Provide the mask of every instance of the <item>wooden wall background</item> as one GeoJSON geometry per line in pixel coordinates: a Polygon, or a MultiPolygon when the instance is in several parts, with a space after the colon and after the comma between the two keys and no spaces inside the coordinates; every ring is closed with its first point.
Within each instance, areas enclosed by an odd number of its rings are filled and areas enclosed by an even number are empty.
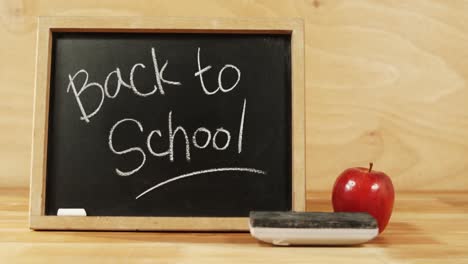
{"type": "Polygon", "coordinates": [[[397,190],[457,190],[468,189],[468,14],[468,1],[400,1],[300,0],[296,1],[212,0],[181,1],[97,0],[0,0],[0,186],[28,186],[29,172],[36,41],[37,16],[159,16],[279,18],[286,17],[299,17],[305,20],[306,46],[307,185],[308,190],[330,190],[337,175],[345,168],[352,166],[367,166],[368,161],[374,161],[376,169],[384,170],[392,177],[397,190]]]}

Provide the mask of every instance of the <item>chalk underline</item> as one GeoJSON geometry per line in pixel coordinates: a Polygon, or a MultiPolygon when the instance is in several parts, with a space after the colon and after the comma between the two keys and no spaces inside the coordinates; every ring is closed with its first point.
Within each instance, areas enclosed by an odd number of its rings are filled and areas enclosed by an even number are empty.
{"type": "Polygon", "coordinates": [[[138,199],[148,193],[158,188],[171,182],[190,177],[198,175],[212,173],[217,172],[234,171],[249,172],[259,174],[266,174],[266,172],[264,171],[252,168],[229,167],[228,167],[226,168],[216,168],[197,171],[192,172],[184,174],[178,176],[157,184],[138,195],[135,199],[138,199]]]}

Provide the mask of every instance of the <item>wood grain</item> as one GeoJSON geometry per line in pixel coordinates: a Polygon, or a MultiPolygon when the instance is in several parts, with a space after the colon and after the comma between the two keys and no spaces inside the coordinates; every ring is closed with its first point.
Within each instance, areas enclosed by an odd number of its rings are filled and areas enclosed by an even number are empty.
{"type": "MultiPolygon", "coordinates": [[[[275,247],[259,242],[246,233],[197,233],[175,232],[87,232],[29,231],[28,226],[28,190],[24,188],[1,189],[0,190],[0,262],[5,263],[31,262],[38,263],[70,262],[85,263],[127,263],[131,262],[186,263],[354,263],[468,263],[467,243],[468,225],[468,192],[401,192],[397,196],[393,215],[386,230],[374,240],[361,246],[351,247],[275,247]]],[[[329,192],[309,192],[308,211],[331,211],[329,192]]]]}
{"type": "Polygon", "coordinates": [[[376,169],[385,171],[392,177],[397,190],[468,190],[468,179],[465,172],[468,168],[468,84],[468,1],[389,1],[302,0],[292,1],[227,1],[204,0],[192,1],[132,1],[118,0],[90,1],[64,1],[2,0],[0,4],[0,100],[0,186],[27,186],[29,180],[32,121],[32,112],[37,16],[161,16],[184,17],[274,18],[296,17],[305,19],[306,127],[306,169],[308,190],[331,190],[335,178],[345,168],[352,166],[364,166],[370,161],[374,161],[376,169]]]}

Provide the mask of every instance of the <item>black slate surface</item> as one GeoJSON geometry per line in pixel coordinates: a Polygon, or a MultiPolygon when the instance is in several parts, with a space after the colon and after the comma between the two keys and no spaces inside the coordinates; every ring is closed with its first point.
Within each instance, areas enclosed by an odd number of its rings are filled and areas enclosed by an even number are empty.
{"type": "Polygon", "coordinates": [[[250,221],[251,227],[285,228],[315,228],[319,229],[326,228],[345,228],[368,229],[373,229],[377,228],[377,224],[376,219],[367,213],[349,213],[339,212],[335,213],[317,212],[284,212],[262,211],[254,211],[250,213],[250,221]]]}
{"type": "MultiPolygon", "coordinates": [[[[47,158],[46,193],[46,215],[55,215],[58,208],[84,208],[89,216],[222,216],[247,217],[251,210],[291,210],[292,203],[291,170],[291,65],[290,36],[278,34],[213,34],[145,33],[91,33],[70,32],[53,34],[47,158]],[[136,63],[145,64],[145,68],[137,66],[134,81],[141,93],[149,93],[157,83],[152,55],[153,47],[161,70],[167,60],[164,78],[182,85],[164,84],[164,95],[159,92],[146,96],[140,96],[122,84],[116,98],[106,97],[99,111],[86,122],[82,117],[76,98],[69,88],[70,77],[84,69],[89,75],[86,83],[97,83],[103,86],[109,73],[119,68],[124,81],[128,84],[131,70],[136,63]],[[211,64],[211,69],[203,73],[205,86],[212,91],[218,87],[218,74],[225,65],[235,65],[242,72],[238,85],[231,91],[205,95],[198,76],[197,51],[199,47],[202,68],[211,64]],[[172,113],[173,130],[180,126],[187,130],[191,159],[187,161],[184,135],[180,133],[174,138],[174,159],[152,156],[147,147],[147,138],[151,131],[159,130],[162,136],[154,135],[151,141],[155,151],[162,152],[168,149],[168,113],[172,113]],[[200,127],[208,129],[213,137],[219,127],[231,132],[231,144],[223,151],[215,149],[210,141],[205,149],[194,148],[191,135],[200,127]],[[130,176],[118,176],[115,170],[129,171],[142,164],[142,153],[136,151],[118,154],[112,153],[108,143],[110,130],[118,121],[130,118],[139,121],[142,129],[134,122],[127,122],[117,128],[113,136],[114,149],[121,151],[139,147],[146,155],[146,160],[139,171],[130,176]],[[263,171],[264,174],[245,171],[218,171],[199,174],[171,182],[136,199],[145,190],[181,175],[220,168],[250,168],[263,171]],[[242,152],[237,151],[242,111],[245,101],[245,114],[243,130],[242,152]]],[[[99,105],[101,96],[97,85],[93,84],[79,95],[88,115],[99,105]]],[[[236,72],[231,68],[226,68],[221,81],[226,88],[236,82],[236,72]]],[[[76,89],[80,91],[87,78],[83,73],[75,78],[76,89]]],[[[116,94],[115,74],[110,77],[111,95],[116,94]]],[[[227,141],[227,137],[221,133],[218,138],[219,146],[227,141]]],[[[201,132],[200,141],[204,140],[201,132]]]]}

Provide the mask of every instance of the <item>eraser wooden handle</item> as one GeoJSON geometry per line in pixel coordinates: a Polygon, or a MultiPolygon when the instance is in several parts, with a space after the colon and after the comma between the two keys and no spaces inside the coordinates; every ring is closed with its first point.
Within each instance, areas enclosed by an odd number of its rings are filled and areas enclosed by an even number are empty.
{"type": "Polygon", "coordinates": [[[374,238],[378,235],[378,228],[376,220],[370,215],[366,213],[330,213],[308,212],[250,212],[250,231],[253,237],[265,242],[277,245],[347,245],[360,244],[368,241],[374,238]]]}

